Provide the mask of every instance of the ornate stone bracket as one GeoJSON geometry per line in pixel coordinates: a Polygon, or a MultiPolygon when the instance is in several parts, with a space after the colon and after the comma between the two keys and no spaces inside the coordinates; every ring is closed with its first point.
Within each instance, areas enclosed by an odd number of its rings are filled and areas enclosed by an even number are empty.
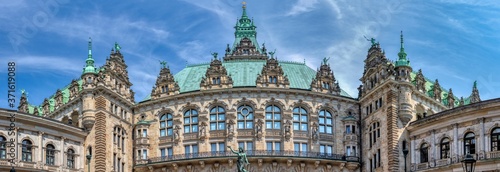
{"type": "Polygon", "coordinates": [[[235,122],[233,120],[229,120],[229,122],[227,124],[227,135],[226,133],[229,142],[233,141],[234,135],[234,128],[235,122]]]}
{"type": "Polygon", "coordinates": [[[262,131],[263,125],[264,123],[262,119],[258,119],[258,120],[256,124],[256,132],[255,134],[257,141],[261,141],[263,136],[263,132],[262,131]]]}

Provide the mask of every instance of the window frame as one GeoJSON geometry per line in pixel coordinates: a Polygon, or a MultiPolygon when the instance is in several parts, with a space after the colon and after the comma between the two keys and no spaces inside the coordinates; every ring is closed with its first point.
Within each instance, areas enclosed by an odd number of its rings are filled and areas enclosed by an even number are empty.
{"type": "Polygon", "coordinates": [[[471,132],[467,132],[464,136],[463,146],[464,150],[464,155],[471,154],[475,154],[476,152],[476,141],[475,137],[476,137],[475,133],[471,132]]]}
{"type": "Polygon", "coordinates": [[[67,152],[67,167],[73,169],[75,168],[75,151],[72,149],[68,149],[67,152]]]}
{"type": "Polygon", "coordinates": [[[491,132],[490,137],[490,145],[491,151],[500,151],[500,127],[498,127],[494,128],[491,132]]]}
{"type": "Polygon", "coordinates": [[[332,114],[329,110],[325,109],[323,109],[318,112],[319,128],[319,133],[328,134],[333,134],[334,125],[334,119],[332,114]],[[328,120],[330,120],[330,124],[328,124],[328,120]],[[328,127],[331,130],[329,131],[328,132],[328,127]]]}
{"type": "Polygon", "coordinates": [[[296,131],[308,131],[309,127],[309,114],[305,107],[299,106],[296,107],[295,106],[292,112],[293,122],[293,130],[296,131]],[[303,120],[303,117],[305,117],[305,120],[303,120]]]}
{"type": "Polygon", "coordinates": [[[184,134],[193,133],[198,133],[199,131],[198,125],[199,121],[199,112],[195,109],[189,109],[185,111],[184,112],[183,118],[184,134]],[[189,123],[186,123],[187,118],[189,121],[189,123]],[[189,128],[186,128],[187,127],[189,128]]]}
{"type": "Polygon", "coordinates": [[[445,159],[450,158],[450,139],[448,137],[444,137],[446,138],[441,139],[440,144],[440,159],[445,159]]]}
{"type": "Polygon", "coordinates": [[[429,152],[428,154],[429,147],[427,143],[422,143],[424,144],[420,145],[419,152],[420,150],[420,163],[425,163],[429,162],[429,152]]]}
{"type": "Polygon", "coordinates": [[[22,142],[22,156],[21,161],[28,162],[32,162],[33,158],[32,160],[33,154],[33,150],[32,152],[33,145],[31,141],[27,139],[24,139],[22,142]]]}
{"type": "Polygon", "coordinates": [[[221,106],[214,106],[214,107],[210,109],[210,115],[209,113],[210,120],[209,118],[210,124],[210,131],[224,130],[226,129],[225,124],[226,126],[226,113],[225,108],[224,108],[221,106]],[[222,116],[224,118],[219,118],[222,116]],[[212,126],[213,124],[214,126],[214,127],[212,126]],[[214,118],[211,117],[216,117],[214,118]]]}
{"type": "Polygon", "coordinates": [[[265,111],[265,123],[266,129],[281,129],[282,116],[282,112],[280,107],[276,105],[267,105],[265,111]],[[269,126],[268,124],[270,124],[270,128],[269,126]],[[279,118],[276,118],[277,117],[279,118]]]}
{"type": "Polygon", "coordinates": [[[245,104],[238,106],[237,113],[237,129],[253,129],[254,127],[254,120],[255,118],[254,109],[252,106],[245,104]],[[242,112],[245,107],[248,111],[246,115],[245,116],[242,112]]]}
{"type": "Polygon", "coordinates": [[[165,113],[160,116],[160,126],[159,124],[160,130],[160,137],[172,136],[173,134],[173,115],[170,113],[165,113]]]}
{"type": "Polygon", "coordinates": [[[51,144],[48,144],[46,147],[45,156],[46,154],[45,160],[45,164],[48,165],[53,165],[51,166],[55,165],[55,146],[51,144]]]}

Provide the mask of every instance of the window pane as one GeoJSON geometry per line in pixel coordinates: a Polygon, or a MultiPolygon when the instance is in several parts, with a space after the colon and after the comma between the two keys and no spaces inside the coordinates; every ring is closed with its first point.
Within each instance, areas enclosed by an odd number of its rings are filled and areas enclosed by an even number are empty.
{"type": "Polygon", "coordinates": [[[271,151],[273,147],[273,146],[272,142],[266,142],[266,147],[267,151],[271,151]]]}
{"type": "Polygon", "coordinates": [[[238,129],[243,129],[244,127],[244,122],[238,122],[238,129]]]}
{"type": "Polygon", "coordinates": [[[303,143],[301,149],[302,152],[307,152],[308,148],[307,144],[303,143]]]}
{"type": "Polygon", "coordinates": [[[326,123],[325,122],[325,119],[322,117],[319,118],[319,123],[322,124],[326,123]]]}
{"type": "Polygon", "coordinates": [[[160,128],[165,128],[166,126],[166,125],[165,121],[161,121],[160,124],[160,128]]]}
{"type": "Polygon", "coordinates": [[[225,122],[220,123],[218,125],[218,129],[220,130],[224,130],[225,128],[225,122]]]}
{"type": "Polygon", "coordinates": [[[294,143],[294,151],[300,151],[300,145],[298,143],[294,143]]]}
{"type": "Polygon", "coordinates": [[[275,145],[275,149],[273,150],[279,151],[281,149],[281,145],[280,142],[276,142],[274,143],[275,145]]]}
{"type": "Polygon", "coordinates": [[[280,120],[281,119],[281,115],[279,114],[275,114],[274,117],[275,120],[280,120]]]}
{"type": "Polygon", "coordinates": [[[319,131],[320,133],[324,133],[325,131],[325,126],[321,125],[320,127],[319,125],[319,131]]]}
{"type": "Polygon", "coordinates": [[[303,131],[307,131],[307,124],[301,124],[301,130],[303,131]]]}
{"type": "Polygon", "coordinates": [[[160,132],[160,136],[166,136],[165,129],[161,129],[160,132]]]}
{"type": "Polygon", "coordinates": [[[301,122],[307,122],[307,116],[303,115],[302,117],[301,115],[301,122]]]}
{"type": "Polygon", "coordinates": [[[211,149],[212,153],[213,151],[217,151],[217,144],[215,143],[211,143],[211,149]]]}
{"type": "Polygon", "coordinates": [[[217,119],[216,115],[210,115],[210,119],[211,121],[215,121],[217,119]]]}
{"type": "Polygon", "coordinates": [[[276,129],[280,129],[281,127],[281,123],[279,122],[275,122],[274,125],[275,130],[276,129]]]}
{"type": "Polygon", "coordinates": [[[170,121],[167,121],[167,126],[169,127],[173,126],[172,120],[168,120],[170,121]]]}
{"type": "Polygon", "coordinates": [[[327,117],[326,122],[329,126],[330,125],[332,124],[332,119],[328,118],[327,117]]]}
{"type": "Polygon", "coordinates": [[[211,122],[213,123],[210,123],[210,130],[216,130],[217,128],[216,129],[217,125],[215,122],[211,122]]]}
{"type": "Polygon", "coordinates": [[[223,143],[219,143],[219,151],[224,151],[226,148],[225,143],[221,142],[223,143]]]}
{"type": "Polygon", "coordinates": [[[184,133],[190,133],[190,127],[189,126],[185,126],[184,129],[184,133]]]}
{"type": "Polygon", "coordinates": [[[266,122],[266,128],[268,129],[272,129],[272,122],[266,122]]]}
{"type": "Polygon", "coordinates": [[[294,121],[299,121],[299,115],[295,115],[294,113],[293,118],[294,121]]]}
{"type": "Polygon", "coordinates": [[[225,120],[225,114],[219,114],[218,116],[218,120],[225,120]]]}
{"type": "Polygon", "coordinates": [[[190,118],[184,118],[184,124],[190,124],[190,118]]]}
{"type": "Polygon", "coordinates": [[[299,130],[299,123],[294,123],[293,126],[294,130],[299,130]]]}
{"type": "Polygon", "coordinates": [[[254,128],[253,127],[253,122],[247,122],[246,127],[248,129],[254,128]]]}
{"type": "Polygon", "coordinates": [[[266,119],[268,119],[268,120],[273,118],[271,113],[266,113],[266,119]]]}
{"type": "Polygon", "coordinates": [[[250,151],[253,150],[253,142],[247,142],[247,145],[246,150],[250,151]]]}
{"type": "Polygon", "coordinates": [[[330,134],[333,133],[331,125],[330,127],[329,125],[326,129],[326,133],[330,134]]]}
{"type": "Polygon", "coordinates": [[[198,125],[192,125],[192,132],[198,132],[198,125]]]}
{"type": "Polygon", "coordinates": [[[198,117],[192,117],[192,123],[198,123],[198,117]]]}

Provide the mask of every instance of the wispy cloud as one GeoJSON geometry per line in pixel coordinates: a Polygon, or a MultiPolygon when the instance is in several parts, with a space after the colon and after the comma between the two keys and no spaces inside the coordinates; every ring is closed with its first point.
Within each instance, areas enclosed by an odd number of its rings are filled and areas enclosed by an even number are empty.
{"type": "Polygon", "coordinates": [[[315,5],[318,3],[318,0],[298,0],[292,7],[289,12],[286,13],[287,16],[292,16],[307,12],[314,10],[315,5]]]}
{"type": "MultiPolygon", "coordinates": [[[[84,63],[75,63],[75,61],[71,59],[66,57],[48,56],[13,56],[10,58],[14,59],[19,69],[17,72],[22,73],[54,73],[67,75],[72,76],[77,76],[82,72],[84,63]]],[[[1,72],[7,72],[2,70],[1,72]]]]}

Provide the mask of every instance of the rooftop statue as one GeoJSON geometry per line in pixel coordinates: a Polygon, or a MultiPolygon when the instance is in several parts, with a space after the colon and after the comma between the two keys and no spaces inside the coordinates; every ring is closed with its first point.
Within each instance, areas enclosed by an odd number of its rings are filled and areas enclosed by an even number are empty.
{"type": "Polygon", "coordinates": [[[248,172],[245,168],[244,166],[248,164],[249,164],[248,160],[244,151],[242,147],[240,147],[238,152],[234,151],[230,146],[226,146],[235,154],[238,155],[238,159],[237,164],[238,172],[248,172]]]}
{"type": "Polygon", "coordinates": [[[118,51],[122,48],[121,47],[116,41],[115,43],[115,50],[118,51]]]}
{"type": "Polygon", "coordinates": [[[330,58],[331,57],[326,58],[325,56],[323,59],[323,63],[326,65],[328,62],[330,58]]]}
{"type": "Polygon", "coordinates": [[[214,53],[211,53],[214,58],[214,60],[217,59],[218,53],[216,52],[212,52],[214,53]]]}
{"type": "Polygon", "coordinates": [[[371,42],[373,47],[375,45],[377,44],[375,39],[373,38],[368,39],[366,36],[364,36],[366,40],[371,42]]]}
{"type": "Polygon", "coordinates": [[[159,61],[162,66],[162,68],[166,68],[166,66],[167,62],[165,61],[160,61],[162,60],[159,61]]]}

